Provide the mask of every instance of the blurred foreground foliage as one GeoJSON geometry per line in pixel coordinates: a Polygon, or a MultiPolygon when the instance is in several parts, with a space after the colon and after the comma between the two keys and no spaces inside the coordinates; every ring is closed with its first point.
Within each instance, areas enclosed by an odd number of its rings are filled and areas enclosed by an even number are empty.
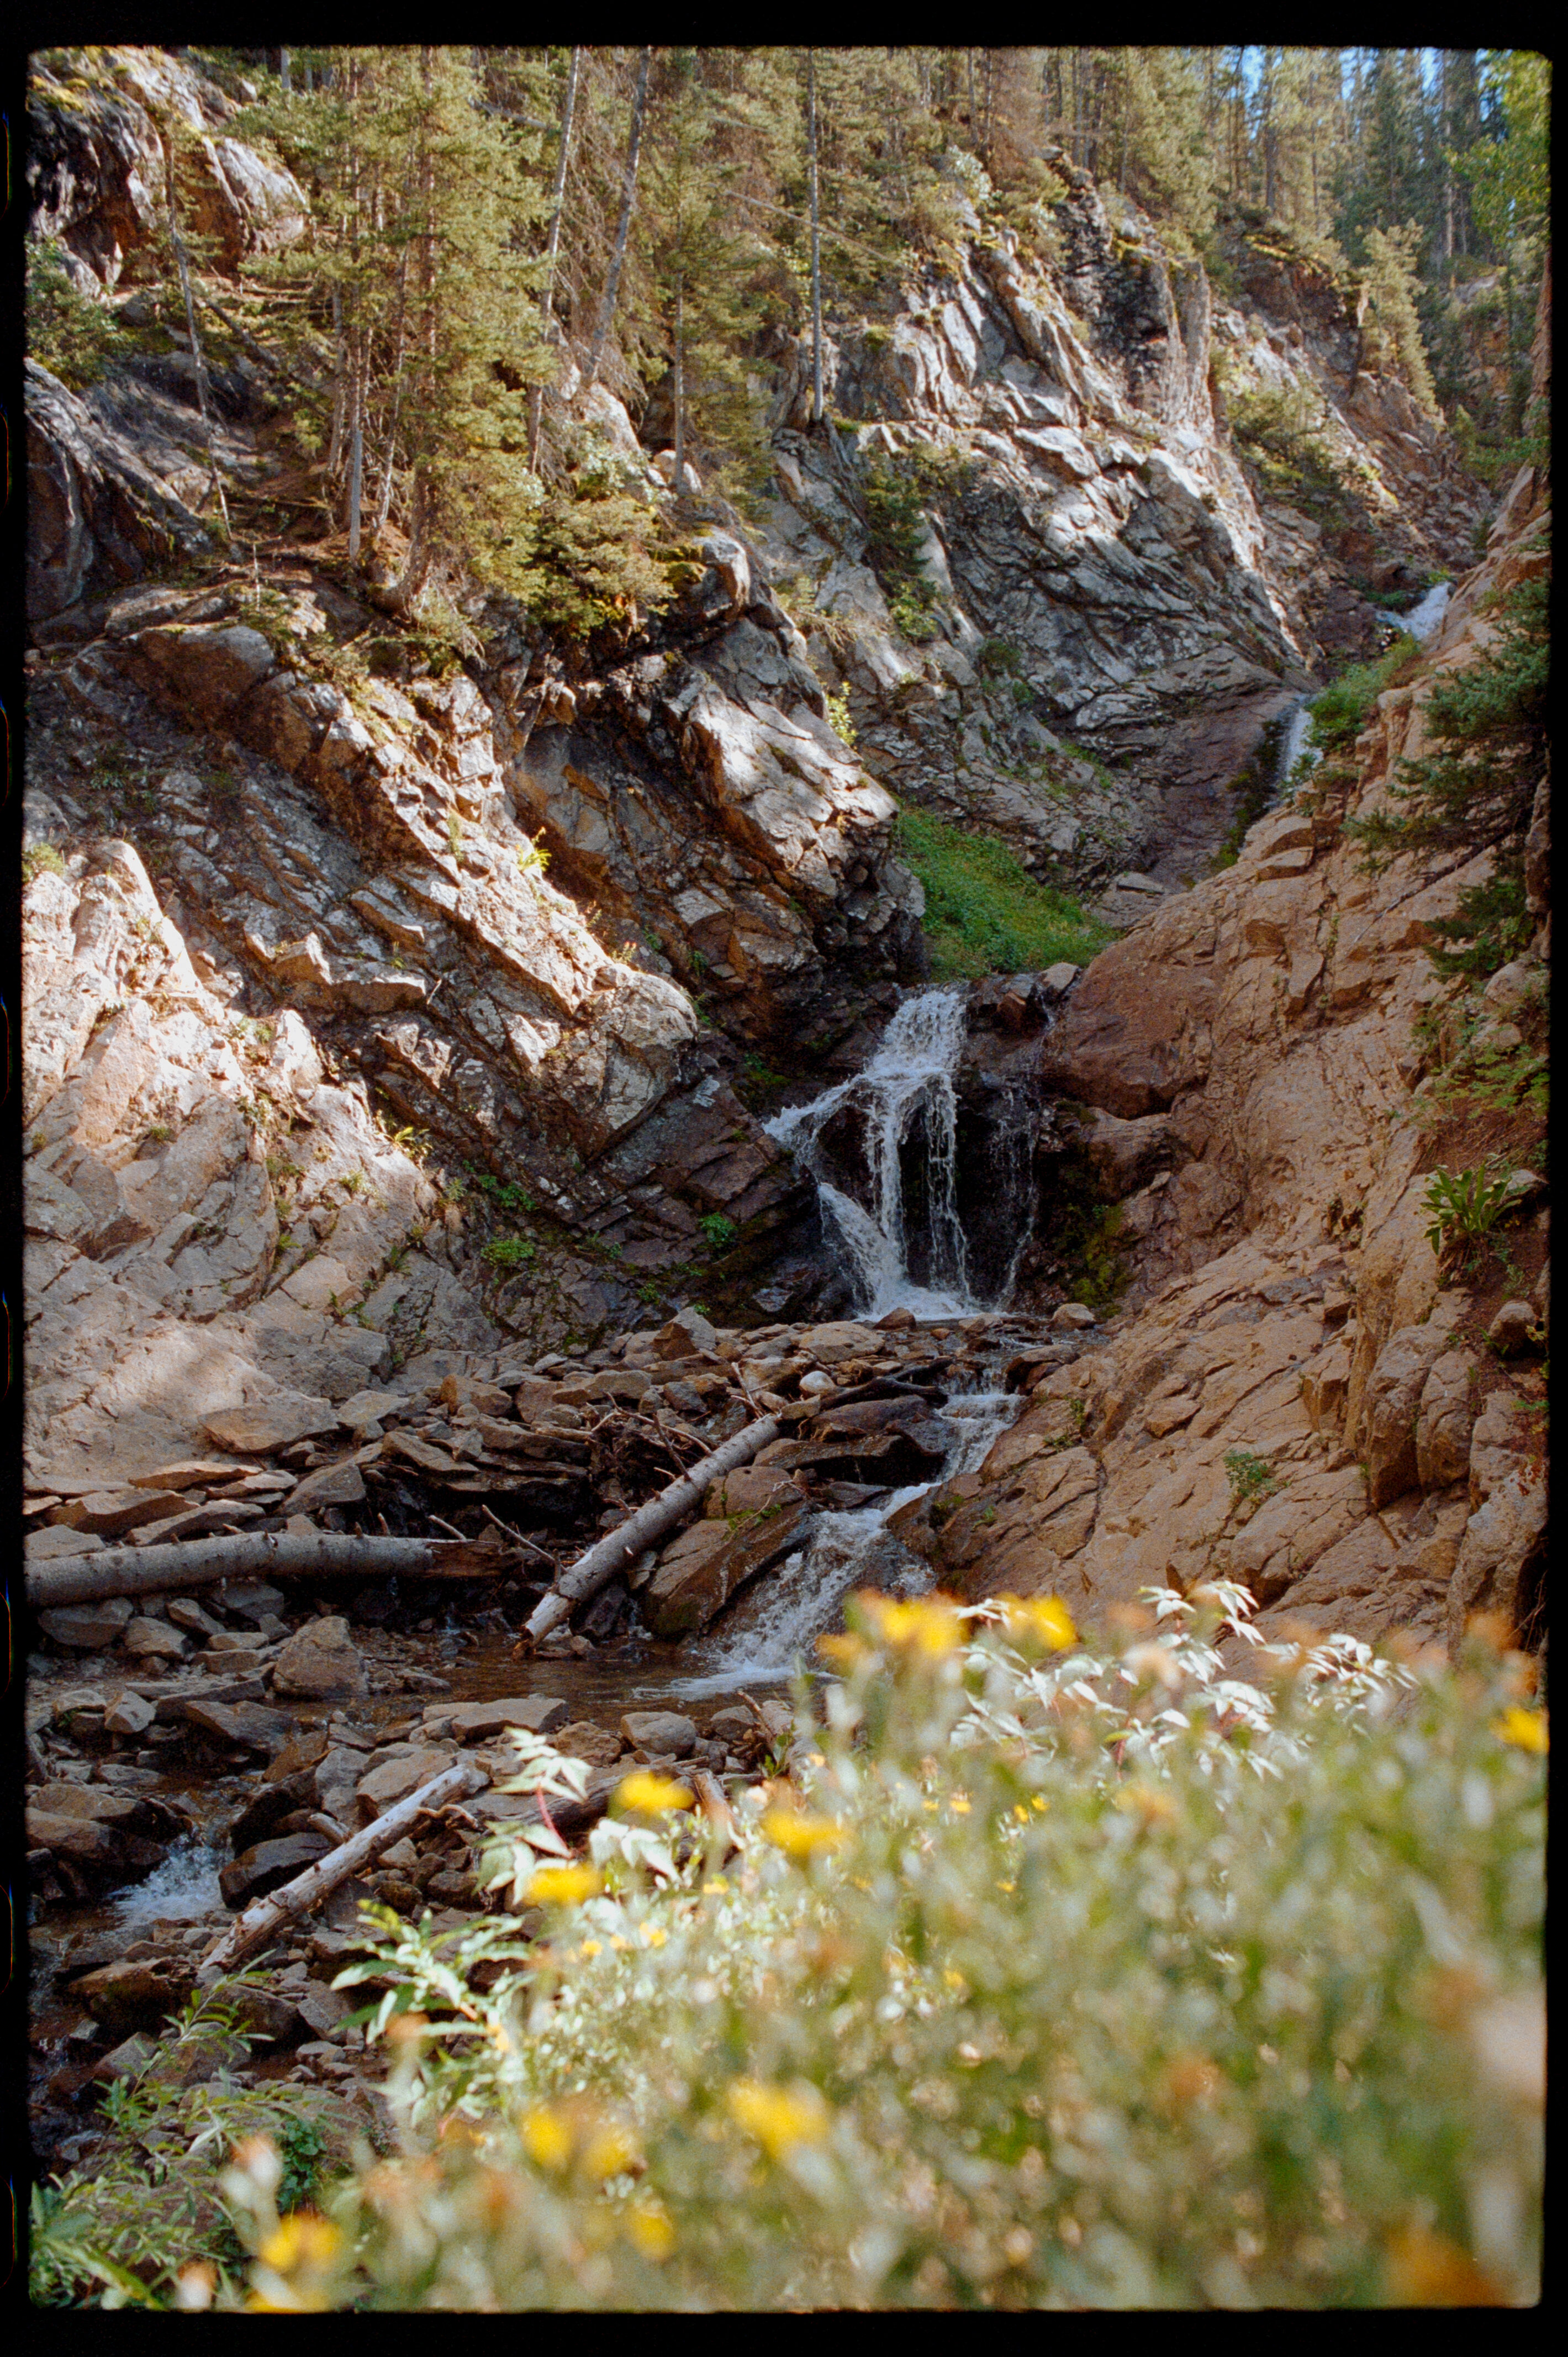
{"type": "Polygon", "coordinates": [[[1247,1598],[1229,1587],[1128,1610],[1115,1647],[1091,1651],[1058,1602],[855,1601],[848,1636],[824,1640],[835,1674],[792,1749],[792,1775],[747,1796],[728,1830],[660,1775],[630,1777],[578,1867],[518,1866],[547,1931],[528,1948],[506,1918],[446,1936],[383,1912],[372,2033],[389,2040],[396,2156],[363,2165],[314,2213],[277,2214],[275,2158],[248,2146],[224,2182],[251,2266],[252,2308],[1307,2307],[1529,2303],[1539,2289],[1543,2028],[1541,1943],[1545,1727],[1528,1661],[1476,1645],[1461,1667],[1378,1660],[1349,1638],[1268,1649],[1249,1628],[1247,1598]],[[1223,1659],[1251,1640],[1246,1680],[1223,1659]]]}

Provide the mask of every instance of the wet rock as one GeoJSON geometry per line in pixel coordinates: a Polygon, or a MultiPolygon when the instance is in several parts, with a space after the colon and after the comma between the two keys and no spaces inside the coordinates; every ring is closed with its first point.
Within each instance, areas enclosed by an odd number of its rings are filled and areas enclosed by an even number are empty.
{"type": "Polygon", "coordinates": [[[254,1703],[231,1703],[182,1695],[171,1701],[171,1714],[238,1750],[273,1753],[288,1735],[288,1722],[283,1715],[254,1703]]]}
{"type": "Polygon", "coordinates": [[[236,1910],[281,1886],[323,1856],[334,1846],[326,1835],[304,1832],[258,1843],[220,1871],[220,1884],[226,1905],[236,1910]]]}
{"type": "Polygon", "coordinates": [[[1097,1321],[1094,1312],[1083,1305],[1064,1301],[1052,1312],[1049,1322],[1052,1330],[1060,1333],[1086,1331],[1095,1326],[1097,1321]]]}
{"type": "Polygon", "coordinates": [[[682,1714],[666,1711],[625,1713],[620,1721],[620,1732],[628,1743],[635,1749],[650,1754],[682,1758],[690,1754],[698,1738],[695,1724],[682,1714]]]}
{"type": "Polygon", "coordinates": [[[656,1570],[641,1592],[641,1610],[649,1630],[657,1637],[671,1638],[700,1633],[743,1586],[780,1559],[796,1539],[808,1509],[797,1491],[792,1502],[739,1521],[698,1520],[663,1552],[656,1570]]]}
{"type": "Polygon", "coordinates": [[[295,1812],[316,1808],[318,1797],[315,1765],[309,1765],[263,1784],[226,1830],[232,1851],[237,1855],[275,1833],[285,1817],[295,1812]]]}
{"type": "Polygon", "coordinates": [[[597,1767],[609,1767],[620,1757],[624,1747],[622,1738],[613,1731],[586,1721],[571,1721],[556,1728],[552,1738],[557,1749],[597,1767]]]}
{"type": "Polygon", "coordinates": [[[367,1690],[364,1663],[346,1620],[329,1615],[306,1624],[283,1646],[274,1667],[272,1690],[280,1697],[317,1698],[340,1695],[360,1695],[367,1690]]]}

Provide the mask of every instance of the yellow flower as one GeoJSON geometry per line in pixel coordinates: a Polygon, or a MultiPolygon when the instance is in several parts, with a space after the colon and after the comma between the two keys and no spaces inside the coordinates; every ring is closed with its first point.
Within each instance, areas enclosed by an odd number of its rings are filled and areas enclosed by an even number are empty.
{"type": "Polygon", "coordinates": [[[602,1878],[596,1869],[583,1864],[542,1867],[533,1873],[523,1893],[524,1903],[542,1905],[572,1905],[595,1895],[602,1889],[602,1878]]]}
{"type": "Polygon", "coordinates": [[[588,2139],[581,2158],[580,2166],[585,2175],[593,2181],[600,2182],[630,2170],[639,2162],[641,2157],[635,2140],[628,2129],[617,2123],[607,2123],[596,2128],[588,2139]]]}
{"type": "Polygon", "coordinates": [[[968,1984],[963,1975],[955,1968],[948,1967],[943,1969],[942,1977],[946,1986],[961,1996],[967,1992],[968,1984]]]}
{"type": "Polygon", "coordinates": [[[1548,1749],[1547,1714],[1513,1706],[1505,1712],[1501,1719],[1495,1723],[1493,1730],[1502,1741],[1525,1750],[1544,1755],[1548,1749]]]}
{"type": "Polygon", "coordinates": [[[808,1860],[820,1851],[840,1847],[847,1837],[843,1828],[830,1819],[775,1807],[764,1813],[761,1828],[768,1840],[797,1860],[808,1860]]]}
{"type": "Polygon", "coordinates": [[[1011,1894],[1016,1890],[1016,1884],[1015,1880],[998,1880],[995,1886],[999,1891],[1011,1894]]]}
{"type": "Polygon", "coordinates": [[[666,1943],[668,1934],[663,1927],[645,1921],[639,1927],[639,1937],[643,1945],[650,1948],[658,1948],[666,1943]]]}
{"type": "Polygon", "coordinates": [[[1048,1811],[1049,1803],[1047,1800],[1041,1795],[1036,1794],[1031,1796],[1030,1807],[1038,1813],[1045,1813],[1048,1811]]]}
{"type": "Polygon", "coordinates": [[[874,1595],[863,1595],[857,1600],[875,1632],[885,1643],[934,1659],[949,1654],[961,1641],[961,1627],[955,1607],[940,1595],[897,1602],[874,1595]]]}
{"type": "Polygon", "coordinates": [[[580,1953],[583,1958],[587,1959],[597,1955],[601,1951],[601,1943],[592,1939],[583,1942],[580,1953]]]}
{"type": "Polygon", "coordinates": [[[1078,1631],[1065,1606],[1055,1597],[1024,1599],[1007,1597],[997,1599],[1004,1608],[1003,1625],[1009,1634],[1032,1639],[1057,1652],[1068,1650],[1078,1641],[1078,1631]]]}
{"type": "Polygon", "coordinates": [[[760,2143],[772,2159],[779,2160],[800,2145],[820,2145],[827,2139],[831,2115],[817,2088],[800,2082],[791,2090],[769,2086],[748,2079],[733,2082],[727,2092],[727,2106],[739,2124],[760,2143]]]}
{"type": "Polygon", "coordinates": [[[702,1885],[702,1893],[705,1896],[713,1895],[716,1896],[728,1894],[732,1887],[726,1878],[721,1874],[714,1874],[707,1878],[702,1885]]]}
{"type": "Polygon", "coordinates": [[[827,1634],[817,1638],[817,1649],[823,1658],[847,1671],[853,1669],[866,1654],[867,1650],[862,1641],[853,1635],[827,1634]]]}
{"type": "Polygon", "coordinates": [[[686,1787],[667,1777],[648,1770],[638,1770],[627,1776],[617,1789],[613,1801],[622,1808],[638,1813],[657,1814],[669,1811],[688,1809],[693,1805],[693,1796],[686,1787]]]}
{"type": "Polygon", "coordinates": [[[674,2228],[666,2212],[654,2202],[647,2202],[633,2208],[627,2215],[627,2234],[640,2255],[654,2264],[661,2264],[671,2256],[675,2247],[677,2239],[674,2228]]]}
{"type": "Polygon", "coordinates": [[[1014,1818],[1020,1823],[1027,1823],[1029,1812],[1024,1804],[1019,1803],[1015,1805],[1013,1812],[1014,1818]]]}
{"type": "Polygon", "coordinates": [[[253,2288],[246,2304],[248,2311],[277,2313],[318,2312],[331,2308],[330,2271],[343,2242],[338,2230],[312,2211],[299,2211],[285,2218],[261,2245],[252,2277],[253,2288]]]}
{"type": "Polygon", "coordinates": [[[304,2266],[322,2266],[331,2260],[342,2241],[338,2229],[314,2212],[304,2209],[286,2215],[261,2246],[258,2255],[264,2263],[285,2273],[304,2266]]]}
{"type": "Polygon", "coordinates": [[[530,2157],[540,2166],[553,2170],[564,2169],[571,2157],[572,2138],[569,2125],[562,2114],[548,2105],[529,2112],[523,2122],[521,2132],[523,2145],[530,2157]]]}
{"type": "Polygon", "coordinates": [[[950,1803],[952,1813],[959,1814],[966,1814],[972,1812],[972,1802],[967,1794],[956,1792],[950,1796],[950,1803]]]}
{"type": "Polygon", "coordinates": [[[1141,1815],[1145,1830],[1155,1824],[1175,1822],[1178,1814],[1176,1805],[1169,1794],[1147,1784],[1135,1783],[1128,1786],[1117,1795],[1115,1805],[1121,1812],[1141,1815]]]}

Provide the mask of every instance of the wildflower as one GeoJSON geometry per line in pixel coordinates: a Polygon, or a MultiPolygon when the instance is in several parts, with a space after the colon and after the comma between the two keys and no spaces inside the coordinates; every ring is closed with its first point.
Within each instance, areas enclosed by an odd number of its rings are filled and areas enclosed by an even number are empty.
{"type": "Polygon", "coordinates": [[[614,1800],[620,1807],[637,1813],[658,1814],[668,1811],[688,1809],[693,1805],[693,1796],[686,1787],[652,1770],[638,1770],[625,1778],[615,1792],[614,1800]]]}
{"type": "Polygon", "coordinates": [[[1527,1751],[1544,1755],[1548,1749],[1547,1715],[1542,1711],[1534,1711],[1512,1705],[1494,1725],[1493,1732],[1504,1742],[1527,1751]]]}
{"type": "Polygon", "coordinates": [[[997,1599],[1004,1607],[1004,1627],[1010,1635],[1031,1639],[1054,1651],[1063,1652],[1078,1642],[1078,1631],[1065,1606],[1055,1597],[1024,1599],[1006,1597],[997,1599]]]}
{"type": "Polygon", "coordinates": [[[640,2167],[641,2156],[635,2139],[626,2127],[614,2121],[598,2126],[589,2136],[581,2157],[580,2167],[586,2177],[596,2183],[640,2167]]]}
{"type": "Polygon", "coordinates": [[[797,1861],[807,1861],[820,1851],[840,1847],[847,1837],[843,1828],[830,1819],[776,1807],[764,1813],[761,1828],[768,1839],[797,1861]]]}
{"type": "Polygon", "coordinates": [[[583,1942],[580,1952],[582,1958],[586,1959],[594,1957],[602,1952],[602,1943],[596,1940],[589,1939],[583,1942]]]}
{"type": "Polygon", "coordinates": [[[647,1921],[640,1924],[639,1935],[643,1945],[649,1948],[658,1948],[666,1943],[668,1934],[662,1927],[647,1921]]]}
{"type": "Polygon", "coordinates": [[[1419,2227],[1408,2227],[1392,2240],[1385,2255],[1392,2303],[1411,2307],[1502,2306],[1509,2304],[1508,2293],[1463,2250],[1445,2237],[1419,2227]]]}
{"type": "Polygon", "coordinates": [[[246,2308],[252,2312],[322,2311],[333,2305],[328,2280],[332,2266],[343,2242],[339,2230],[311,2211],[298,2211],[285,2218],[262,2242],[252,2275],[253,2288],[246,2308]]]}
{"type": "Polygon", "coordinates": [[[1115,1805],[1121,1812],[1141,1815],[1145,1830],[1158,1823],[1172,1823],[1176,1820],[1178,1813],[1175,1803],[1169,1794],[1151,1785],[1135,1783],[1129,1785],[1117,1795],[1115,1805]]]}
{"type": "Polygon", "coordinates": [[[995,1887],[998,1891],[1008,1894],[1015,1893],[1016,1888],[1015,1879],[997,1880],[995,1887]]]}
{"type": "Polygon", "coordinates": [[[726,1878],[722,1874],[714,1874],[704,1880],[702,1886],[702,1896],[720,1896],[728,1894],[732,1887],[726,1878]]]}
{"type": "Polygon", "coordinates": [[[572,2137],[567,2121],[559,2111],[546,2104],[531,2111],[524,2119],[521,2130],[522,2142],[529,2157],[542,2168],[559,2171],[565,2167],[571,2156],[572,2137]]]}
{"type": "Polygon", "coordinates": [[[602,1888],[602,1878],[595,1868],[582,1865],[541,1867],[533,1873],[523,1892],[524,1903],[545,1905],[571,1905],[597,1894],[602,1888]]]}
{"type": "Polygon", "coordinates": [[[952,1604],[939,1595],[898,1602],[867,1594],[856,1599],[880,1640],[892,1646],[931,1658],[940,1658],[954,1651],[961,1634],[959,1615],[952,1604]]]}
{"type": "Polygon", "coordinates": [[[725,2097],[730,2112],[776,2162],[801,2145],[815,2146],[826,2141],[831,2117],[820,2092],[809,2083],[800,2083],[791,2090],[769,2086],[749,2079],[733,2082],[725,2097]]]}
{"type": "Polygon", "coordinates": [[[950,1796],[950,1804],[952,1813],[959,1815],[970,1813],[972,1810],[972,1803],[968,1795],[961,1792],[955,1792],[950,1796]]]}
{"type": "Polygon", "coordinates": [[[961,1996],[967,1994],[968,1985],[962,1973],[952,1967],[943,1968],[942,1977],[944,1984],[961,1996]]]}
{"type": "Polygon", "coordinates": [[[851,1635],[829,1633],[817,1638],[817,1650],[825,1660],[846,1671],[852,1670],[866,1656],[867,1649],[860,1638],[851,1635]]]}
{"type": "Polygon", "coordinates": [[[641,2255],[654,2264],[661,2264],[671,2256],[676,2245],[676,2233],[669,2215],[660,2204],[650,2201],[637,2206],[628,2212],[626,2229],[628,2237],[641,2255]]]}

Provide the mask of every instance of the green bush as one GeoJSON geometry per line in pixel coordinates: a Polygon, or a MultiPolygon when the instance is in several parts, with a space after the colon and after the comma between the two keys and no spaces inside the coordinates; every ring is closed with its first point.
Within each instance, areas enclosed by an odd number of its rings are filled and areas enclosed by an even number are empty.
{"type": "Polygon", "coordinates": [[[537,1247],[531,1240],[515,1235],[493,1239],[483,1248],[481,1258],[491,1266],[507,1271],[514,1271],[531,1265],[537,1258],[537,1247]]]}
{"type": "Polygon", "coordinates": [[[738,1231],[734,1222],[721,1212],[714,1211],[701,1217],[697,1223],[712,1250],[722,1251],[736,1241],[738,1231]]]}
{"type": "Polygon", "coordinates": [[[979,978],[991,972],[1034,971],[1065,960],[1086,964],[1112,936],[1111,929],[1088,917],[1076,899],[1032,879],[1015,853],[1001,842],[945,823],[918,809],[906,808],[900,813],[896,834],[897,851],[919,878],[928,899],[924,924],[936,979],[979,978]]]}
{"type": "Polygon", "coordinates": [[[1477,1245],[1487,1238],[1509,1213],[1508,1171],[1491,1178],[1479,1166],[1458,1173],[1434,1172],[1426,1190],[1425,1206],[1433,1218],[1424,1236],[1441,1261],[1454,1256],[1462,1247],[1477,1245]]]}
{"type": "Polygon", "coordinates": [[[1255,1652],[1255,1681],[1228,1675],[1215,1643],[1249,1635],[1245,1595],[1223,1587],[1190,1602],[1161,1590],[1139,1636],[1107,1652],[1081,1642],[1055,1598],[956,1609],[941,1598],[856,1601],[800,1781],[740,1800],[734,1832],[684,1813],[692,1795],[646,1770],[628,1778],[582,1863],[519,1858],[546,1932],[525,1957],[517,1923],[443,1934],[381,1911],[381,1970],[393,1981],[370,2025],[392,2044],[392,2106],[402,2149],[332,2198],[329,2221],[279,2226],[266,2170],[228,2177],[265,2304],[452,2309],[1185,2308],[1530,2303],[1539,2294],[1541,2179],[1544,1717],[1527,1705],[1529,1665],[1477,1654],[1462,1674],[1394,1667],[1348,1638],[1255,1652]]]}
{"type": "Polygon", "coordinates": [[[91,386],[112,362],[117,348],[124,344],[113,309],[79,289],[55,241],[30,242],[27,248],[27,341],[28,355],[75,392],[91,386]]]}
{"type": "Polygon", "coordinates": [[[1402,633],[1380,659],[1349,667],[1309,705],[1312,742],[1325,755],[1348,750],[1368,721],[1379,695],[1395,683],[1396,676],[1421,653],[1418,641],[1402,633]]]}
{"type": "Polygon", "coordinates": [[[1478,884],[1460,889],[1455,916],[1428,921],[1427,931],[1437,938],[1425,951],[1431,963],[1444,976],[1463,974],[1483,981],[1521,953],[1529,945],[1535,925],[1528,908],[1522,875],[1500,870],[1478,884]]]}

